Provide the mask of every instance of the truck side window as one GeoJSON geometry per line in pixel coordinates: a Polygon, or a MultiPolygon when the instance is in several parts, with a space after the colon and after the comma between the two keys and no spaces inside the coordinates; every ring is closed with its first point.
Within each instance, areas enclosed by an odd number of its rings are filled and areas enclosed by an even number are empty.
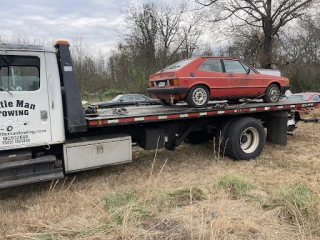
{"type": "Polygon", "coordinates": [[[0,83],[1,87],[9,91],[34,91],[40,89],[40,59],[37,57],[24,56],[4,55],[0,55],[0,83]]]}

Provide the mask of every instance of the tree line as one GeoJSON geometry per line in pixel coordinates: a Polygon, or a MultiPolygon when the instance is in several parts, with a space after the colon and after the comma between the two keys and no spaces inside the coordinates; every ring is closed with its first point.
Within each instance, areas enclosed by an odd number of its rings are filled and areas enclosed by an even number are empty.
{"type": "MultiPolygon", "coordinates": [[[[148,83],[149,75],[177,61],[194,56],[209,55],[238,57],[243,59],[254,67],[265,68],[276,68],[282,71],[282,75],[290,78],[293,92],[308,91],[320,91],[320,27],[319,0],[198,0],[191,2],[186,0],[170,1],[155,1],[149,0],[149,2],[139,3],[134,3],[127,5],[122,14],[125,24],[120,34],[121,40],[115,46],[110,55],[106,57],[102,52],[85,42],[85,36],[76,38],[70,43],[73,60],[81,92],[85,95],[95,94],[100,95],[121,92],[136,92],[145,93],[148,83]],[[218,44],[215,40],[219,38],[224,40],[218,44]]],[[[16,35],[7,39],[1,34],[1,41],[6,40],[18,43],[48,43],[52,45],[54,41],[41,39],[35,37],[31,39],[21,35],[16,35]]]]}

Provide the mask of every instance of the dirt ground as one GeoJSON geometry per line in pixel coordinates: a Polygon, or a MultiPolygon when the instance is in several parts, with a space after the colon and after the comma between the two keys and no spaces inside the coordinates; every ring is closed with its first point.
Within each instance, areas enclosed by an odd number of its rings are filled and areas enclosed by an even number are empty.
{"type": "Polygon", "coordinates": [[[0,239],[7,239],[282,239],[320,239],[318,221],[320,189],[320,123],[300,123],[293,136],[288,136],[288,145],[282,146],[267,143],[261,157],[250,161],[234,161],[215,154],[211,143],[196,145],[183,144],[174,152],[163,150],[158,151],[155,158],[155,151],[146,151],[135,149],[132,163],[83,172],[55,182],[30,185],[0,191],[0,239]],[[303,201],[288,205],[286,201],[281,204],[274,204],[278,192],[287,186],[305,186],[312,195],[314,200],[313,209],[303,207],[303,201]],[[236,182],[226,188],[218,188],[219,179],[224,176],[245,178],[254,187],[250,190],[245,190],[238,196],[234,191],[236,182]]]}

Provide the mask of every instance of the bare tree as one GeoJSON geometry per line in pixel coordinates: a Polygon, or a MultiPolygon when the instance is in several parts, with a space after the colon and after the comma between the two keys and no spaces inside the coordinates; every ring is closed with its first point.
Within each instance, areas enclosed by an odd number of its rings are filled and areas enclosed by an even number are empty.
{"type": "Polygon", "coordinates": [[[280,29],[292,20],[303,16],[307,10],[310,10],[313,5],[318,4],[319,0],[299,0],[301,1],[293,0],[254,0],[197,0],[195,1],[205,7],[210,7],[214,8],[213,18],[212,21],[219,21],[229,19],[237,19],[235,25],[238,27],[249,25],[253,27],[262,29],[263,34],[260,40],[261,41],[260,45],[263,49],[263,58],[261,63],[264,68],[271,68],[272,63],[272,58],[274,37],[278,36],[280,29]]]}
{"type": "Polygon", "coordinates": [[[190,57],[197,46],[197,42],[201,32],[201,27],[200,18],[193,12],[189,10],[186,1],[182,1],[167,3],[162,1],[155,3],[151,1],[141,4],[134,4],[128,5],[124,13],[124,19],[126,23],[126,30],[122,34],[123,41],[119,44],[117,49],[111,56],[108,67],[111,74],[112,80],[117,86],[121,85],[121,89],[144,92],[148,85],[148,78],[150,74],[182,58],[186,58],[190,57]]]}

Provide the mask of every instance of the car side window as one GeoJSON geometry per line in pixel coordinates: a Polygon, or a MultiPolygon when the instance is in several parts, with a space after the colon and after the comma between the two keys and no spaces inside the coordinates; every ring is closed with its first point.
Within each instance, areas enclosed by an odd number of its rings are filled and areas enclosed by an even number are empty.
{"type": "Polygon", "coordinates": [[[144,99],[144,98],[138,95],[134,95],[134,99],[137,101],[143,101],[144,99]]]}
{"type": "Polygon", "coordinates": [[[241,63],[237,60],[223,60],[224,62],[225,68],[227,73],[246,73],[246,70],[241,63]]]}
{"type": "Polygon", "coordinates": [[[320,99],[319,95],[315,95],[314,97],[313,95],[312,101],[320,101],[320,99]]]}
{"type": "Polygon", "coordinates": [[[219,72],[223,72],[223,71],[220,59],[207,59],[206,61],[202,63],[198,69],[202,71],[219,72]]]}
{"type": "Polygon", "coordinates": [[[246,73],[253,74],[257,74],[254,70],[244,63],[242,61],[241,63],[245,69],[246,71],[246,73]]]}
{"type": "Polygon", "coordinates": [[[120,100],[120,101],[124,102],[133,101],[134,99],[132,95],[125,95],[121,97],[120,100]]]}

